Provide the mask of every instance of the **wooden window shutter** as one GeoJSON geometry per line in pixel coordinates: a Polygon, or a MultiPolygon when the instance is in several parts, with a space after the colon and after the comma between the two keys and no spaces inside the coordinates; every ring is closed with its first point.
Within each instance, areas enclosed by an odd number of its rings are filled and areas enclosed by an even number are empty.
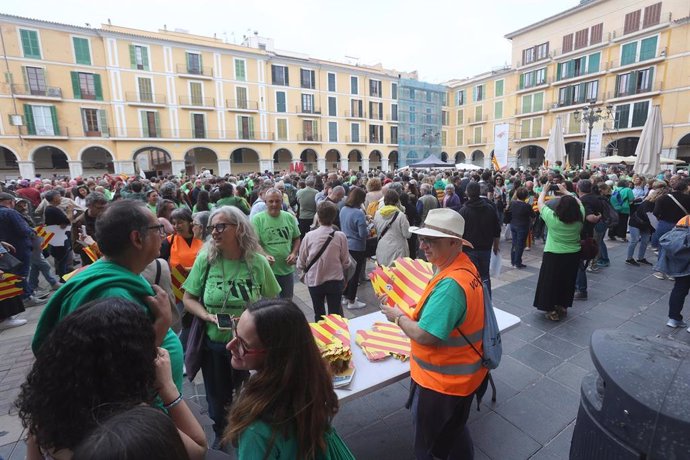
{"type": "Polygon", "coordinates": [[[82,98],[79,78],[79,73],[77,72],[70,72],[73,91],[74,97],[76,99],[80,99],[82,98]]]}
{"type": "Polygon", "coordinates": [[[575,49],[579,49],[587,46],[588,44],[588,29],[582,29],[584,30],[577,31],[575,34],[575,46],[574,44],[575,49]]]}
{"type": "Polygon", "coordinates": [[[601,23],[596,25],[592,26],[591,30],[590,43],[593,44],[601,43],[602,42],[603,34],[603,23],[601,23]]]}
{"type": "Polygon", "coordinates": [[[563,37],[562,52],[565,53],[569,52],[573,50],[573,34],[563,35],[563,37]]]}
{"type": "Polygon", "coordinates": [[[35,135],[35,126],[32,109],[32,105],[24,104],[24,114],[25,122],[27,129],[29,135],[35,135]]]}
{"type": "Polygon", "coordinates": [[[57,111],[55,106],[50,106],[51,117],[54,131],[55,136],[56,135],[60,135],[60,132],[58,122],[57,111]]]}
{"type": "Polygon", "coordinates": [[[97,100],[103,100],[102,86],[101,81],[101,77],[98,73],[93,75],[94,82],[94,86],[97,100]]]}
{"type": "Polygon", "coordinates": [[[661,2],[646,7],[644,11],[644,16],[643,29],[648,27],[659,24],[660,20],[661,6],[661,2]]]}
{"type": "Polygon", "coordinates": [[[637,10],[632,12],[625,15],[624,30],[624,34],[634,32],[640,29],[640,20],[641,10],[637,10]]]}

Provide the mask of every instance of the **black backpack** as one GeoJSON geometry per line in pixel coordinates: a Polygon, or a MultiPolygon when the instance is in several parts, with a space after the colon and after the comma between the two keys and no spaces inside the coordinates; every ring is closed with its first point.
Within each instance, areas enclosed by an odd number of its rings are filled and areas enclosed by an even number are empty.
{"type": "Polygon", "coordinates": [[[607,227],[614,227],[618,224],[619,220],[618,214],[606,196],[600,196],[599,198],[601,202],[603,212],[602,213],[602,218],[605,223],[607,227]]]}

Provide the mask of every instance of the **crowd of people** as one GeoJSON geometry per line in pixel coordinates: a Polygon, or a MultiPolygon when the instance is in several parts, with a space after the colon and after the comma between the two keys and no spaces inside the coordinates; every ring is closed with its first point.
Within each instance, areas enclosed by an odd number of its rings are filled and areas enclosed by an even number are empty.
{"type": "Polygon", "coordinates": [[[562,321],[575,300],[587,300],[587,277],[611,265],[605,240],[627,242],[627,259],[618,261],[675,283],[669,306],[668,327],[687,327],[680,312],[690,287],[690,266],[677,263],[668,233],[682,225],[690,207],[688,176],[668,172],[645,178],[621,167],[563,171],[558,163],[552,168],[463,171],[257,173],[220,177],[207,173],[192,177],[143,178],[110,175],[94,178],[20,180],[6,183],[0,195],[0,263],[7,254],[20,262],[16,268],[23,294],[0,301],[0,329],[23,326],[27,321],[17,316],[27,308],[45,304],[32,344],[37,359],[16,403],[29,434],[29,458],[104,458],[102,452],[142,445],[137,436],[155,436],[180,458],[202,458],[208,448],[203,432],[182,399],[183,375],[191,379],[201,370],[215,439],[210,448],[238,447],[239,458],[329,458],[329,452],[343,459],[350,453],[331,425],[339,404],[306,322],[367,306],[356,294],[366,278],[368,260],[387,266],[400,257],[425,258],[438,270],[411,318],[382,303],[381,308],[412,340],[412,394],[416,458],[467,458],[473,447],[465,426],[472,397],[486,382],[486,369],[475,367],[482,340],[464,343],[459,335],[482,336],[484,284],[491,293],[490,264],[500,253],[500,238],[510,240],[510,264],[517,270],[524,269],[523,252],[544,244],[533,305],[550,321],[562,321]],[[308,287],[315,317],[307,318],[292,300],[299,279],[308,287]],[[156,426],[133,435],[132,418],[146,419],[156,426]],[[38,227],[59,229],[46,247],[38,227]],[[452,373],[459,365],[473,370],[461,376],[452,373]],[[39,274],[44,276],[48,290],[39,291],[39,274]],[[127,385],[121,379],[134,369],[137,373],[127,385]],[[438,441],[451,432],[453,443],[438,441]],[[65,424],[64,413],[76,414],[65,424]],[[84,356],[78,367],[73,356],[84,356]],[[95,364],[105,358],[109,366],[95,364]]]}

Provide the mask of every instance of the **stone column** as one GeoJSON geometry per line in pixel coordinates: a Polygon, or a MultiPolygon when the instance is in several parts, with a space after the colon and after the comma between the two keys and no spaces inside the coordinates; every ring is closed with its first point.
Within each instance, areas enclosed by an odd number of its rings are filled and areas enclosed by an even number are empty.
{"type": "Polygon", "coordinates": [[[35,169],[33,161],[17,161],[19,169],[19,174],[22,178],[31,180],[31,179],[35,178],[35,169]]]}
{"type": "Polygon", "coordinates": [[[389,171],[389,159],[384,157],[382,157],[381,162],[381,170],[385,172],[389,171]]]}
{"type": "Polygon", "coordinates": [[[183,160],[171,160],[172,167],[172,174],[178,176],[182,174],[184,174],[185,173],[180,171],[184,171],[186,170],[185,165],[185,161],[183,160]]]}
{"type": "Polygon", "coordinates": [[[217,175],[221,177],[226,175],[227,174],[231,174],[231,161],[228,159],[219,159],[218,162],[218,168],[217,175]]]}
{"type": "Polygon", "coordinates": [[[131,160],[120,160],[113,162],[114,166],[114,170],[115,174],[119,174],[134,175],[135,173],[134,162],[131,160]]]}
{"type": "Polygon", "coordinates": [[[70,175],[73,178],[83,175],[83,172],[82,161],[78,160],[68,160],[70,175]]]}
{"type": "Polygon", "coordinates": [[[273,160],[261,160],[259,161],[260,171],[258,172],[262,173],[267,170],[272,172],[274,168],[274,165],[273,160]]]}
{"type": "Polygon", "coordinates": [[[362,162],[361,163],[363,172],[367,173],[369,171],[370,167],[370,162],[369,158],[362,158],[362,162]]]}
{"type": "Polygon", "coordinates": [[[326,162],[325,158],[317,158],[317,167],[318,171],[323,173],[324,172],[326,171],[326,162]]]}

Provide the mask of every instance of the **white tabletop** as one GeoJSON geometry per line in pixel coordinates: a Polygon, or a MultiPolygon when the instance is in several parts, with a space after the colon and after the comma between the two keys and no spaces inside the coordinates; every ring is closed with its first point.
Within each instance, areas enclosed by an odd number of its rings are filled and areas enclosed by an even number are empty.
{"type": "MultiPolygon", "coordinates": [[[[408,377],[410,373],[409,360],[405,362],[389,357],[383,360],[373,362],[369,361],[355,341],[357,330],[370,329],[375,322],[388,322],[382,312],[375,312],[349,320],[349,327],[351,339],[352,359],[356,369],[352,381],[348,387],[340,388],[335,390],[340,402],[344,402],[360,397],[408,377]]],[[[494,307],[495,313],[500,330],[504,332],[516,326],[520,323],[519,317],[494,307]]]]}

